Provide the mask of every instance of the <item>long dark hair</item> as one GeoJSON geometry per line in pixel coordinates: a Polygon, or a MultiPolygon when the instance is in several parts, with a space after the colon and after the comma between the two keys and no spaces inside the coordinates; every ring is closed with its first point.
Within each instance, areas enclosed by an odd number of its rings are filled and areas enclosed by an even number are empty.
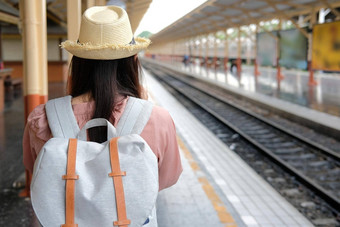
{"type": "MultiPolygon", "coordinates": [[[[137,57],[133,56],[125,58],[113,60],[99,60],[85,59],[73,56],[70,67],[69,88],[69,94],[75,97],[88,93],[95,102],[95,110],[92,118],[104,118],[110,121],[115,121],[115,119],[111,119],[112,113],[114,111],[115,103],[115,98],[117,94],[141,98],[142,89],[140,83],[140,77],[141,67],[137,57]]],[[[89,129],[88,133],[91,141],[101,142],[106,141],[107,133],[106,128],[100,127],[89,129]]]]}

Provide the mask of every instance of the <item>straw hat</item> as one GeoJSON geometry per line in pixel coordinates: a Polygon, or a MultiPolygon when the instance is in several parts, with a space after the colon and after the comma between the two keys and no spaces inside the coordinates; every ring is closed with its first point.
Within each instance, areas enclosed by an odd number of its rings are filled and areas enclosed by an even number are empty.
{"type": "Polygon", "coordinates": [[[140,51],[146,49],[150,43],[150,40],[138,37],[134,39],[128,15],[125,10],[116,6],[98,6],[89,8],[85,11],[82,18],[79,37],[78,41],[74,41],[68,40],[61,43],[61,47],[65,49],[72,54],[80,58],[106,60],[125,58],[134,55],[140,51]]]}

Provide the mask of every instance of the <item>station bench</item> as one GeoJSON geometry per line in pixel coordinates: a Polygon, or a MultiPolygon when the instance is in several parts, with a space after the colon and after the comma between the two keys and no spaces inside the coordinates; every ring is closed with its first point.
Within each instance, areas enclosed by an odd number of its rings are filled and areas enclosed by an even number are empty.
{"type": "Polygon", "coordinates": [[[5,86],[5,81],[7,78],[11,76],[13,70],[11,68],[7,68],[5,69],[0,69],[0,111],[1,113],[4,109],[4,104],[6,91],[5,86]]]}
{"type": "Polygon", "coordinates": [[[22,78],[13,78],[10,76],[6,76],[5,81],[4,79],[5,93],[5,101],[11,101],[16,97],[21,94],[22,89],[22,85],[23,81],[22,78]]]}

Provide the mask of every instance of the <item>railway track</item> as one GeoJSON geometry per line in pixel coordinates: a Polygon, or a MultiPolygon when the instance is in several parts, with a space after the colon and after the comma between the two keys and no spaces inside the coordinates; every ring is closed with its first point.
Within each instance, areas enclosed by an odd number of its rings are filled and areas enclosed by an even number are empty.
{"type": "Polygon", "coordinates": [[[202,108],[221,122],[230,128],[250,143],[283,169],[328,203],[336,213],[340,213],[340,153],[332,150],[307,139],[289,130],[243,108],[234,104],[215,94],[213,88],[209,89],[200,87],[196,79],[188,77],[176,77],[170,72],[153,66],[150,70],[155,75],[164,82],[182,95],[202,108]]]}

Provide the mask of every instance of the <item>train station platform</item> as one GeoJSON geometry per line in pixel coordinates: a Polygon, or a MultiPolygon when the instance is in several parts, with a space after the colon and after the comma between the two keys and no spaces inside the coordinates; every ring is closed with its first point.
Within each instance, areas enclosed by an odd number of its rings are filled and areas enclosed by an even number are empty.
{"type": "Polygon", "coordinates": [[[308,72],[288,70],[282,70],[281,73],[284,77],[280,82],[280,86],[278,86],[276,78],[276,69],[271,68],[259,67],[260,75],[255,78],[253,74],[254,70],[253,66],[242,65],[242,73],[240,77],[229,71],[226,72],[220,69],[215,69],[195,64],[184,64],[181,62],[177,62],[166,60],[156,60],[148,58],[143,58],[143,62],[154,64],[171,70],[180,74],[182,73],[221,87],[232,94],[238,97],[243,97],[260,106],[273,111],[312,128],[316,128],[321,132],[333,137],[339,139],[340,125],[340,89],[340,74],[335,74],[315,73],[315,78],[318,84],[314,86],[308,86],[308,72]]]}
{"type": "MultiPolygon", "coordinates": [[[[312,224],[259,176],[243,161],[197,120],[156,81],[146,70],[146,86],[150,93],[151,100],[169,110],[175,122],[177,128],[182,161],[184,170],[177,184],[160,192],[157,203],[158,217],[159,226],[165,227],[169,226],[186,226],[190,227],[209,226],[312,226],[312,224]]],[[[38,222],[34,216],[29,198],[19,198],[20,184],[13,184],[23,172],[21,142],[24,125],[23,112],[23,101],[20,97],[7,106],[4,113],[0,114],[1,126],[1,169],[0,178],[1,182],[0,195],[1,204],[0,221],[0,226],[39,226],[38,222]]],[[[64,94],[65,84],[52,84],[50,87],[51,99],[64,94]]]]}

